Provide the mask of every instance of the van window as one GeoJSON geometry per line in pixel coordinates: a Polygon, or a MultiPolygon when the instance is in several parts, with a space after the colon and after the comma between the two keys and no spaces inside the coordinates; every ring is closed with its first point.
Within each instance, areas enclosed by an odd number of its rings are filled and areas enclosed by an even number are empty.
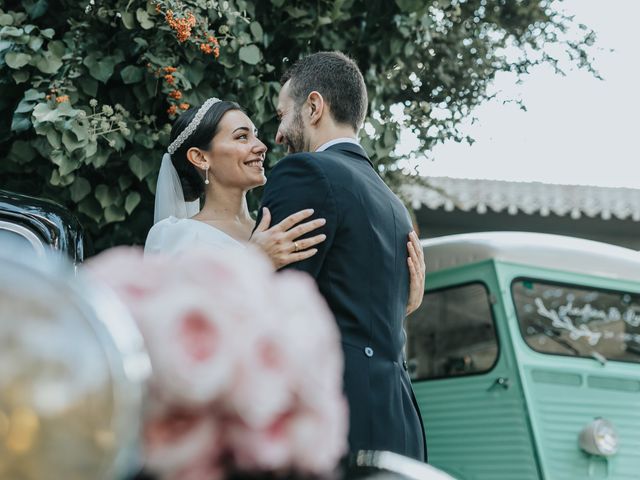
{"type": "Polygon", "coordinates": [[[557,284],[527,279],[517,279],[512,284],[512,292],[521,331],[526,343],[533,349],[542,353],[624,361],[640,363],[640,294],[563,284],[557,284]]]}
{"type": "Polygon", "coordinates": [[[482,283],[473,283],[448,288],[426,293],[420,308],[408,317],[406,325],[407,335],[407,355],[410,375],[413,380],[421,380],[475,374],[490,371],[498,358],[498,343],[487,289],[482,283]]]}

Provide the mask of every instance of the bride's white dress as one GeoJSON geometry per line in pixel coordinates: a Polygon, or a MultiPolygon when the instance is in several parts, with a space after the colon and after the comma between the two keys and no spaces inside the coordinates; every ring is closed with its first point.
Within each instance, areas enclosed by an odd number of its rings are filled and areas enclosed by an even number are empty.
{"type": "Polygon", "coordinates": [[[200,221],[187,218],[180,219],[171,216],[155,224],[149,231],[144,248],[145,254],[154,253],[160,253],[174,255],[197,248],[235,248],[244,247],[243,244],[215,227],[200,221]]]}

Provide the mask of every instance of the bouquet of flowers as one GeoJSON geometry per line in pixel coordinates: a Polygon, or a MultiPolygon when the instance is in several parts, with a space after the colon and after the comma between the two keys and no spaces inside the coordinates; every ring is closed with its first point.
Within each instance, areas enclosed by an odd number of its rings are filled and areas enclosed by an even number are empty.
{"type": "Polygon", "coordinates": [[[303,273],[289,272],[276,274],[267,260],[252,250],[214,253],[196,250],[178,257],[144,256],[138,249],[123,247],[107,251],[90,262],[87,268],[90,275],[111,287],[131,310],[145,340],[153,371],[146,400],[143,428],[145,467],[163,479],[198,480],[222,478],[235,474],[322,475],[332,471],[346,450],[348,422],[347,405],[342,393],[343,362],[338,329],[331,314],[311,279],[303,273]]]}

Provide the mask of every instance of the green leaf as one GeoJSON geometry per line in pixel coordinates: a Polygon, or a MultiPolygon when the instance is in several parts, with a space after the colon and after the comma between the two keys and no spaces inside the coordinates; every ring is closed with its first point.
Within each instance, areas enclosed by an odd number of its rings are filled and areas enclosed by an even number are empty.
{"type": "Polygon", "coordinates": [[[131,170],[138,179],[138,180],[142,180],[150,174],[153,169],[153,165],[150,160],[146,161],[142,160],[138,156],[134,154],[130,158],[128,163],[131,170]]]}
{"type": "Polygon", "coordinates": [[[121,191],[124,191],[128,189],[128,188],[133,182],[132,178],[128,175],[124,176],[121,176],[118,180],[118,184],[120,188],[121,191]]]}
{"type": "Polygon", "coordinates": [[[86,196],[78,205],[78,211],[86,215],[90,218],[95,222],[98,222],[102,220],[103,211],[98,202],[91,196],[86,196]]]}
{"type": "Polygon", "coordinates": [[[101,168],[106,164],[111,152],[111,149],[101,148],[98,146],[97,152],[93,155],[85,159],[85,163],[90,164],[96,168],[101,168]]]}
{"type": "Polygon", "coordinates": [[[70,187],[70,194],[73,201],[77,203],[84,199],[91,191],[91,186],[88,180],[82,177],[76,177],[75,181],[70,187]]]}
{"type": "Polygon", "coordinates": [[[141,48],[139,49],[144,49],[148,48],[149,44],[147,40],[143,38],[139,37],[136,37],[132,40],[141,48]]]}
{"type": "Polygon", "coordinates": [[[57,109],[51,109],[48,103],[39,103],[34,107],[32,115],[36,119],[36,123],[50,122],[54,122],[60,118],[61,111],[57,109]]]}
{"type": "Polygon", "coordinates": [[[95,189],[94,194],[95,197],[103,208],[106,208],[113,205],[117,203],[119,191],[113,187],[109,187],[103,184],[99,184],[95,189]]]}
{"type": "Polygon", "coordinates": [[[144,74],[144,69],[140,67],[130,65],[121,70],[121,75],[122,79],[125,84],[129,84],[136,83],[140,82],[143,78],[144,74]]]}
{"type": "Polygon", "coordinates": [[[62,60],[57,56],[50,51],[46,51],[41,53],[39,58],[36,63],[36,67],[42,72],[48,74],[54,74],[59,70],[62,65],[62,60]]]}
{"type": "MultiPolygon", "coordinates": [[[[35,89],[29,89],[24,93],[23,102],[32,102],[41,100],[45,98],[45,94],[35,89]]],[[[16,111],[22,112],[27,111],[31,111],[33,108],[33,104],[28,110],[24,110],[16,109],[16,111]]]]}
{"type": "MultiPolygon", "coordinates": [[[[309,15],[309,11],[307,9],[303,8],[299,8],[293,7],[295,8],[289,8],[287,9],[287,13],[292,17],[296,19],[300,19],[301,18],[309,15]]],[[[309,31],[310,36],[313,36],[315,33],[311,31],[309,31]]]]}
{"type": "Polygon", "coordinates": [[[98,83],[96,80],[85,75],[84,75],[76,79],[82,91],[91,97],[96,97],[98,92],[98,83]]]}
{"type": "Polygon", "coordinates": [[[99,58],[97,53],[90,53],[85,59],[83,63],[89,70],[90,75],[105,84],[113,74],[116,62],[115,58],[108,56],[103,58],[99,58]]]}
{"type": "Polygon", "coordinates": [[[30,55],[24,53],[12,52],[8,52],[5,56],[5,61],[8,66],[13,69],[19,69],[23,67],[28,64],[31,59],[30,55]]]}
{"type": "Polygon", "coordinates": [[[127,218],[122,207],[107,207],[104,211],[104,218],[107,223],[120,222],[127,218]]]}
{"type": "Polygon", "coordinates": [[[62,163],[65,155],[63,151],[60,149],[56,149],[58,150],[52,150],[48,158],[52,161],[51,162],[58,166],[62,163]]]}
{"type": "Polygon", "coordinates": [[[22,140],[18,140],[13,143],[10,151],[8,156],[8,160],[21,164],[24,164],[29,162],[35,158],[37,154],[36,150],[26,141],[22,140]]]}
{"type": "Polygon", "coordinates": [[[224,67],[228,69],[233,69],[231,68],[235,67],[235,63],[231,55],[221,55],[218,60],[218,63],[222,65],[224,67]]]}
{"type": "Polygon", "coordinates": [[[11,26],[5,26],[0,29],[0,37],[18,37],[23,36],[24,32],[22,28],[18,28],[11,26]]]}
{"type": "Polygon", "coordinates": [[[56,57],[61,58],[67,53],[65,43],[59,40],[56,40],[54,41],[49,42],[47,49],[49,51],[56,57]]]}
{"type": "Polygon", "coordinates": [[[125,201],[125,209],[128,214],[131,214],[136,207],[140,202],[141,198],[140,194],[137,192],[133,191],[128,194],[125,201]]]}
{"type": "Polygon", "coordinates": [[[40,17],[45,14],[48,8],[48,0],[37,0],[30,5],[25,5],[24,7],[28,14],[31,19],[36,19],[40,17]]]}
{"type": "Polygon", "coordinates": [[[385,130],[383,137],[383,142],[385,147],[391,147],[395,145],[397,139],[396,138],[395,131],[391,127],[387,127],[385,130]]]}
{"type": "Polygon", "coordinates": [[[285,0],[271,0],[272,4],[276,7],[279,8],[283,6],[285,2],[285,0]]]}
{"type": "Polygon", "coordinates": [[[249,45],[240,48],[239,53],[239,58],[244,62],[251,65],[255,65],[259,63],[262,57],[261,53],[259,49],[256,45],[249,45]]]}
{"type": "Polygon", "coordinates": [[[56,168],[52,172],[49,182],[54,186],[61,186],[61,180],[59,172],[56,168]]]}
{"type": "Polygon", "coordinates": [[[136,9],[136,18],[143,29],[147,30],[153,28],[155,24],[146,11],[140,8],[136,9]]]}
{"type": "Polygon", "coordinates": [[[91,157],[96,154],[98,146],[97,142],[95,141],[88,141],[85,147],[84,154],[85,159],[89,157],[91,157]]]}
{"type": "Polygon", "coordinates": [[[126,216],[123,208],[114,206],[108,206],[104,211],[104,215],[106,223],[119,222],[125,220],[126,216]]]}
{"type": "Polygon", "coordinates": [[[262,41],[264,33],[262,26],[257,22],[255,21],[250,24],[250,29],[253,36],[256,41],[262,41]]]}
{"type": "Polygon", "coordinates": [[[5,40],[0,40],[0,52],[2,52],[12,47],[15,43],[11,41],[5,40]]]}
{"type": "Polygon", "coordinates": [[[9,14],[3,13],[1,14],[0,15],[0,26],[8,26],[13,25],[14,18],[9,14]]]}
{"type": "Polygon", "coordinates": [[[31,73],[27,70],[17,70],[19,71],[12,72],[12,76],[15,82],[18,84],[26,82],[29,78],[31,73]]]}
{"type": "MultiPolygon", "coordinates": [[[[79,162],[68,155],[63,155],[60,162],[59,167],[59,172],[62,177],[66,176],[79,168],[79,162]]],[[[64,140],[64,133],[63,138],[64,140]]]]}
{"type": "Polygon", "coordinates": [[[43,30],[40,32],[42,36],[43,36],[46,38],[51,39],[54,37],[55,33],[54,29],[48,28],[44,30],[43,30]]]}
{"type": "Polygon", "coordinates": [[[184,72],[185,77],[195,86],[198,86],[204,77],[205,71],[205,65],[201,62],[195,61],[186,68],[184,72]]]}
{"type": "Polygon", "coordinates": [[[61,135],[57,130],[53,129],[49,129],[46,134],[47,141],[48,141],[51,146],[55,149],[59,149],[62,147],[61,136],[61,135]]]}
{"type": "Polygon", "coordinates": [[[122,13],[122,22],[126,29],[130,30],[134,29],[136,25],[135,21],[135,17],[133,13],[134,12],[126,11],[122,13]]]}
{"type": "Polygon", "coordinates": [[[70,153],[82,146],[82,142],[78,141],[78,139],[68,130],[64,130],[62,133],[62,142],[68,152],[70,153]]]}
{"type": "Polygon", "coordinates": [[[88,140],[89,136],[89,129],[87,121],[78,120],[77,118],[68,122],[65,126],[67,128],[74,134],[78,141],[82,142],[88,140]]]}
{"type": "Polygon", "coordinates": [[[417,9],[421,0],[396,0],[396,3],[401,10],[405,12],[411,12],[417,9]]]}
{"type": "Polygon", "coordinates": [[[42,37],[37,36],[39,37],[33,37],[29,40],[28,45],[31,50],[36,51],[36,52],[40,50],[43,44],[43,40],[42,37]]]}
{"type": "Polygon", "coordinates": [[[31,122],[28,116],[19,115],[14,115],[11,126],[11,131],[18,133],[26,131],[31,128],[31,122]]]}

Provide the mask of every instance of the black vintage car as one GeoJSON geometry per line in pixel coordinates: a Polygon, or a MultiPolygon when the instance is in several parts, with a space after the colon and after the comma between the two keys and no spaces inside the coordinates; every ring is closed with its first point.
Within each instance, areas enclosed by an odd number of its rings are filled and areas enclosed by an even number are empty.
{"type": "Polygon", "coordinates": [[[7,239],[23,244],[33,250],[36,255],[44,255],[46,248],[52,248],[66,254],[75,265],[83,261],[86,253],[85,240],[82,228],[78,220],[66,209],[60,205],[53,202],[6,191],[0,189],[0,240],[7,239]]]}

